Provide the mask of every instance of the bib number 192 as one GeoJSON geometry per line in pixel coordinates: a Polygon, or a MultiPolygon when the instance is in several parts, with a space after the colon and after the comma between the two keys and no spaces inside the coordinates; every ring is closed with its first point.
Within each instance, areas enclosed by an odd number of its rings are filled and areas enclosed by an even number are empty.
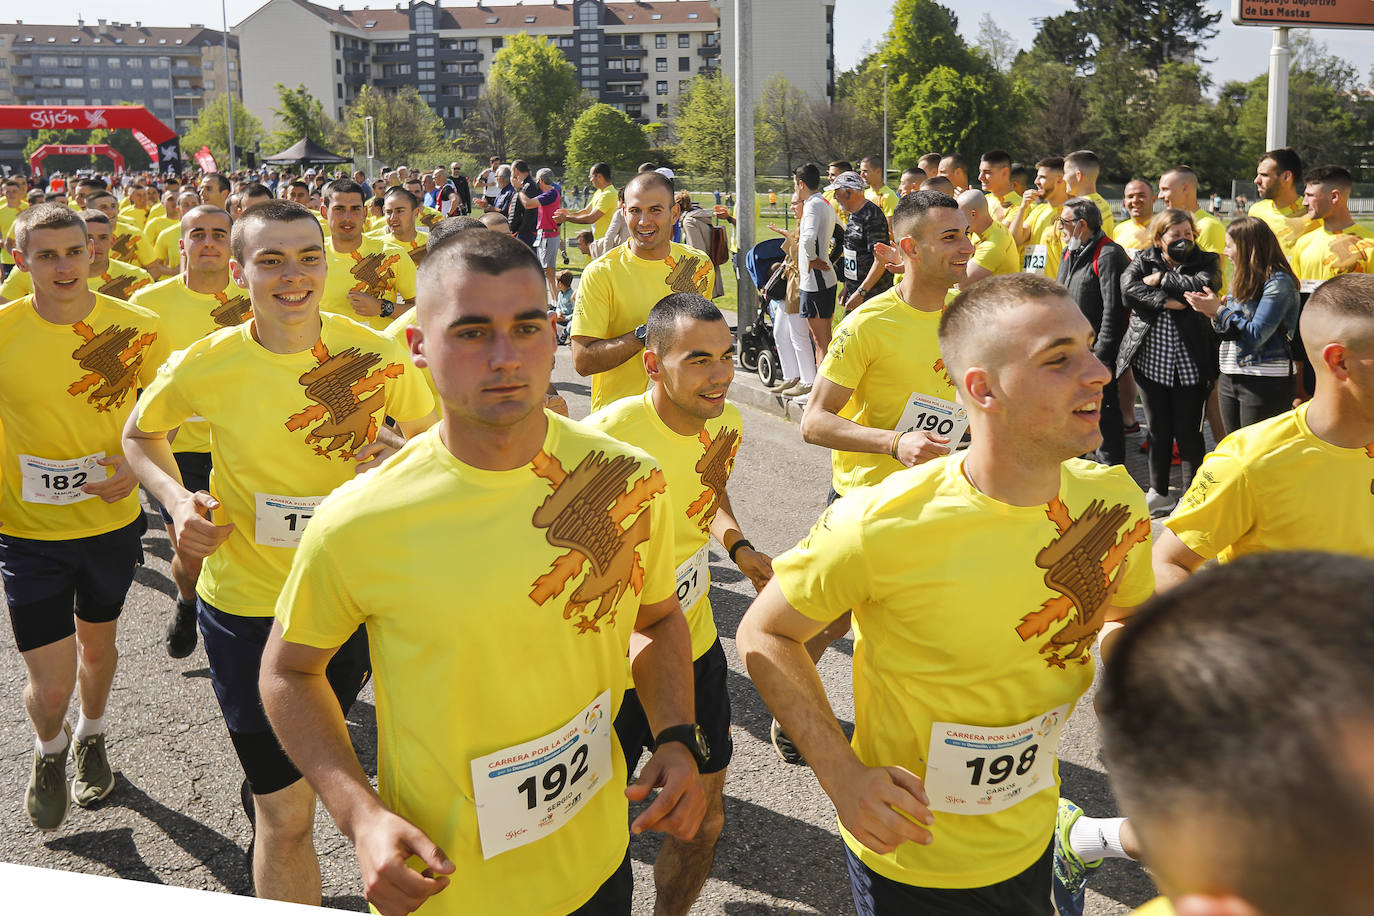
{"type": "Polygon", "coordinates": [[[538,791],[541,784],[544,791],[543,802],[548,803],[556,801],[565,790],[576,785],[588,772],[587,760],[590,752],[588,746],[584,744],[575,749],[569,762],[572,769],[570,777],[568,767],[560,762],[544,771],[537,784],[535,775],[529,776],[517,786],[517,792],[525,794],[526,808],[532,811],[539,802],[538,791]]]}
{"type": "Polygon", "coordinates": [[[990,764],[987,757],[978,757],[967,760],[965,766],[972,770],[970,785],[975,786],[982,785],[985,767],[988,778],[986,782],[990,785],[996,785],[1006,781],[1014,773],[1019,776],[1027,774],[1034,765],[1038,748],[1038,744],[1032,744],[1023,750],[1018,758],[1008,755],[1003,755],[992,758],[990,764]]]}

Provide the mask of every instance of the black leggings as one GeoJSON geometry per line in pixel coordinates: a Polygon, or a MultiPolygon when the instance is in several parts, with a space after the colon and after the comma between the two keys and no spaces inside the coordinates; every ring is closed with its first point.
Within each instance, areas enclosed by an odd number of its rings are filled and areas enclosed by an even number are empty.
{"type": "Polygon", "coordinates": [[[1219,381],[1219,399],[1223,425],[1228,435],[1243,427],[1265,420],[1291,409],[1295,391],[1295,379],[1293,375],[1281,376],[1263,376],[1223,374],[1219,381]]]}
{"type": "Polygon", "coordinates": [[[1204,410],[1210,389],[1209,385],[1167,386],[1149,379],[1137,370],[1136,375],[1137,385],[1143,397],[1148,426],[1148,463],[1150,488],[1165,496],[1169,495],[1173,445],[1177,441],[1182,464],[1182,488],[1186,490],[1203,458],[1205,451],[1202,429],[1204,410]]]}

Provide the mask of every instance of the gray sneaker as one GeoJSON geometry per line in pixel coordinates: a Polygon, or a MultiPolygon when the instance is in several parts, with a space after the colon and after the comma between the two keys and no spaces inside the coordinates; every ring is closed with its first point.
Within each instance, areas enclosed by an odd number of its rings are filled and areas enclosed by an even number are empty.
{"type": "Polygon", "coordinates": [[[77,739],[74,743],[75,776],[71,786],[72,797],[81,807],[87,807],[105,798],[113,790],[115,778],[108,760],[104,734],[96,734],[84,739],[77,739]]]}
{"type": "Polygon", "coordinates": [[[52,831],[60,827],[67,817],[70,805],[68,786],[65,776],[67,756],[71,746],[71,729],[65,722],[64,731],[68,738],[68,745],[60,752],[48,755],[40,754],[35,748],[32,774],[26,792],[26,808],[31,821],[39,830],[52,831]]]}

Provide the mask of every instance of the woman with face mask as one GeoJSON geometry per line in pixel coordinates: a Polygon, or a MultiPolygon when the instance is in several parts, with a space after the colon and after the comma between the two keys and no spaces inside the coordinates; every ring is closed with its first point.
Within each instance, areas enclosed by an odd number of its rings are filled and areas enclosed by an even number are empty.
{"type": "Polygon", "coordinates": [[[1121,281],[1125,300],[1132,314],[1118,357],[1117,373],[1132,368],[1145,404],[1148,425],[1149,485],[1146,501],[1153,516],[1168,514],[1190,482],[1206,451],[1201,429],[1206,399],[1219,373],[1217,339],[1208,317],[1189,306],[1186,295],[1220,287],[1219,258],[1197,247],[1194,216],[1180,209],[1165,209],[1151,223],[1152,247],[1141,252],[1127,269],[1121,281]],[[1181,488],[1171,497],[1170,474],[1174,442],[1178,445],[1183,475],[1181,488]]]}

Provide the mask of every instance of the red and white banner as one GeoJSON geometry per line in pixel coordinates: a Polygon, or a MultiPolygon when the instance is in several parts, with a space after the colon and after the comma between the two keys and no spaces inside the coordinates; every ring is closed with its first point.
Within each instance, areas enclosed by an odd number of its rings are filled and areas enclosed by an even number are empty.
{"type": "Polygon", "coordinates": [[[210,150],[207,145],[203,145],[198,151],[193,154],[193,157],[202,170],[206,172],[218,172],[217,164],[210,150]]]}

